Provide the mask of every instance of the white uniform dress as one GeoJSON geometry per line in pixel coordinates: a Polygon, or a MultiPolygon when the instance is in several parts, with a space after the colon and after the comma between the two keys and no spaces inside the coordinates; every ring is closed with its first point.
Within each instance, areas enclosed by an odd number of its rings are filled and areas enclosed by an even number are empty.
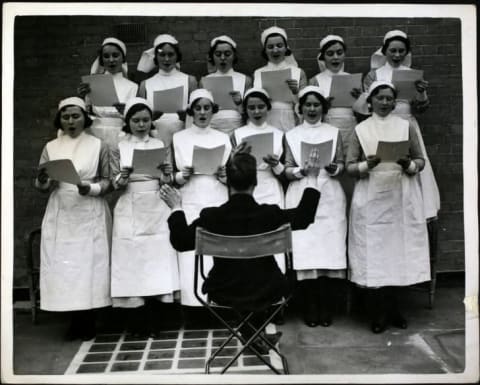
{"type": "MultiPolygon", "coordinates": [[[[356,124],[356,120],[354,116],[352,108],[340,107],[334,107],[329,109],[324,119],[325,122],[339,128],[342,138],[344,155],[346,154],[351,134],[356,124]]],[[[314,77],[322,93],[325,97],[329,97],[331,93],[332,76],[348,75],[348,73],[340,70],[338,73],[334,73],[328,69],[326,69],[314,77]]]]}
{"type": "MultiPolygon", "coordinates": [[[[122,116],[114,106],[97,106],[93,105],[92,108],[95,115],[92,126],[86,131],[101,139],[112,149],[116,147],[121,136],[123,136],[122,128],[124,123],[122,116]]],[[[124,77],[122,72],[117,73],[112,75],[115,89],[118,97],[119,103],[125,103],[130,99],[136,96],[138,88],[137,84],[124,77]]],[[[104,74],[109,74],[107,70],[104,74]]]]}
{"type": "MultiPolygon", "coordinates": [[[[230,135],[236,128],[241,127],[243,123],[241,113],[237,110],[219,110],[213,117],[210,124],[212,128],[216,129],[230,135]]],[[[243,99],[244,94],[246,81],[246,75],[242,74],[231,69],[227,72],[223,73],[217,70],[217,71],[206,76],[207,77],[231,76],[233,80],[233,89],[239,92],[243,99]]]]}
{"type": "MultiPolygon", "coordinates": [[[[100,196],[79,195],[76,185],[60,182],[58,187],[50,195],[42,223],[40,273],[41,309],[49,311],[65,311],[84,310],[103,307],[111,304],[110,293],[110,267],[109,260],[110,250],[111,216],[105,200],[100,196]]],[[[107,181],[109,176],[108,149],[98,138],[83,132],[78,137],[72,138],[67,135],[62,135],[46,144],[41,155],[40,164],[50,160],[63,159],[71,159],[81,179],[95,182],[102,178],[107,181]]]]}
{"type": "MultiPolygon", "coordinates": [[[[225,203],[228,199],[228,191],[226,185],[222,184],[215,175],[205,175],[193,174],[185,185],[181,186],[182,205],[188,224],[199,216],[201,210],[206,207],[217,206],[225,203]]],[[[228,135],[209,127],[199,128],[195,124],[173,135],[173,145],[176,168],[180,170],[187,166],[192,166],[194,146],[214,148],[225,144],[225,151],[221,165],[226,165],[231,149],[231,144],[228,135]]],[[[181,304],[189,306],[202,306],[194,294],[194,251],[178,252],[181,295],[181,304]]],[[[213,264],[213,260],[209,257],[204,259],[206,273],[210,270],[213,264]]],[[[204,281],[199,281],[200,288],[204,281]]]]}
{"type": "MultiPolygon", "coordinates": [[[[296,117],[294,111],[294,105],[297,99],[296,95],[292,95],[292,102],[286,102],[272,100],[272,109],[268,112],[267,122],[271,125],[285,132],[286,132],[296,126],[296,117]]],[[[284,60],[282,63],[276,64],[270,62],[265,66],[254,71],[254,87],[264,88],[262,85],[261,73],[268,71],[277,71],[287,69],[291,69],[292,79],[296,80],[300,85],[301,69],[288,63],[284,60]]]]}
{"type": "MultiPolygon", "coordinates": [[[[177,260],[177,253],[170,244],[167,220],[171,211],[159,195],[159,179],[155,179],[148,175],[137,174],[134,172],[130,175],[127,187],[119,198],[115,207],[112,240],[112,280],[111,287],[112,297],[137,297],[162,295],[162,300],[171,301],[175,291],[179,290],[179,280],[177,260]]],[[[117,149],[111,153],[111,169],[115,188],[121,167],[131,167],[134,149],[155,149],[164,147],[163,141],[149,136],[140,139],[128,133],[120,142],[117,149]]]]}
{"type": "MultiPolygon", "coordinates": [[[[262,163],[257,166],[257,185],[254,190],[253,194],[255,201],[261,204],[275,204],[284,209],[284,195],[281,183],[274,173],[270,166],[265,163],[262,163]]],[[[262,126],[257,126],[250,122],[248,124],[235,130],[234,133],[234,140],[236,144],[240,144],[244,138],[254,135],[266,133],[273,133],[273,155],[281,156],[283,151],[283,132],[265,122],[262,126]]],[[[285,265],[284,255],[276,255],[275,258],[281,270],[284,271],[285,265]]]]}
{"type": "MultiPolygon", "coordinates": [[[[160,91],[179,87],[183,87],[182,110],[186,110],[188,102],[189,88],[189,76],[173,67],[173,69],[169,72],[159,69],[158,73],[146,80],[145,81],[146,99],[153,104],[154,102],[154,91],[160,91]]],[[[154,134],[168,147],[172,142],[172,137],[174,133],[185,128],[185,123],[181,121],[176,113],[164,113],[161,117],[154,122],[155,130],[154,134]]]]}
{"type": "MultiPolygon", "coordinates": [[[[365,174],[361,174],[356,183],[351,206],[348,249],[352,281],[365,287],[404,286],[430,280],[429,251],[427,229],[423,209],[423,201],[418,177],[407,175],[396,162],[382,162],[365,174]]],[[[410,155],[412,159],[421,159],[422,155],[415,130],[409,126],[409,122],[391,114],[384,119],[375,114],[355,127],[347,159],[347,168],[356,167],[356,163],[375,153],[379,141],[401,141],[408,140],[410,144],[410,155]]]]}
{"type": "MultiPolygon", "coordinates": [[[[299,280],[316,278],[320,276],[328,276],[334,278],[345,278],[346,260],[346,237],[347,231],[346,208],[346,198],[339,181],[328,174],[326,170],[322,169],[317,177],[317,181],[321,196],[315,217],[315,221],[305,230],[296,231],[292,233],[293,249],[293,266],[296,271],[299,280]]],[[[297,167],[302,164],[301,143],[304,142],[317,144],[332,140],[333,142],[331,157],[331,161],[343,161],[343,151],[339,129],[320,121],[315,124],[305,122],[286,133],[286,167],[297,167]]],[[[288,187],[286,195],[286,208],[292,208],[297,206],[307,185],[307,178],[291,181],[288,187]]]]}
{"type": "MultiPolygon", "coordinates": [[[[412,112],[412,107],[409,100],[397,99],[395,108],[392,113],[393,114],[408,120],[417,133],[422,151],[422,155],[425,160],[425,167],[419,174],[424,203],[425,219],[436,217],[440,208],[440,196],[438,187],[431,164],[428,157],[418,122],[412,112]]],[[[364,88],[369,86],[373,81],[378,80],[391,82],[392,79],[393,69],[388,62],[381,67],[369,73],[364,80],[364,88]]],[[[412,70],[407,66],[402,65],[397,69],[404,70],[412,70]]],[[[428,106],[428,99],[423,102],[428,106]]]]}

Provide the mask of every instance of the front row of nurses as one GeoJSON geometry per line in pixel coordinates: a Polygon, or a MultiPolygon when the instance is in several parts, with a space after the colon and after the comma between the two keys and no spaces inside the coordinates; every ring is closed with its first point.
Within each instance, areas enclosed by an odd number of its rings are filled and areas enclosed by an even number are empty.
{"type": "MultiPolygon", "coordinates": [[[[159,165],[159,177],[139,174],[132,170],[133,149],[154,149],[164,147],[164,142],[149,135],[152,125],[152,105],[143,98],[132,98],[127,102],[124,112],[126,134],[110,155],[100,140],[84,132],[91,122],[82,99],[69,97],[60,103],[55,123],[59,131],[58,138],[46,144],[39,163],[57,159],[71,159],[82,181],[76,185],[51,181],[44,167],[40,167],[36,181],[37,188],[48,191],[53,187],[42,224],[41,266],[41,308],[50,311],[72,311],[70,336],[88,339],[95,335],[94,309],[111,305],[133,309],[128,327],[132,333],[151,335],[155,333],[155,320],[151,313],[153,301],[172,302],[180,297],[182,305],[199,306],[193,294],[193,273],[194,259],[192,253],[177,253],[170,245],[167,221],[170,211],[157,192],[163,183],[173,183],[181,188],[183,207],[189,221],[198,216],[202,208],[220,205],[228,199],[225,166],[232,148],[229,136],[209,126],[217,107],[209,91],[197,89],[191,95],[187,113],[194,119],[191,126],[173,135],[172,154],[168,147],[165,164],[159,165]],[[195,146],[210,148],[223,146],[224,152],[221,164],[213,175],[196,174],[193,154],[195,146]],[[110,189],[109,177],[114,188],[123,191],[114,209],[113,233],[108,207],[102,196],[110,189]]],[[[345,161],[340,130],[322,121],[328,110],[328,103],[317,86],[307,86],[299,92],[298,112],[304,122],[285,134],[265,121],[271,106],[269,96],[262,88],[252,88],[245,95],[243,104],[249,123],[235,131],[232,140],[237,145],[246,137],[259,133],[273,133],[273,151],[258,164],[258,183],[254,196],[259,203],[272,203],[286,208],[296,206],[305,186],[301,152],[303,142],[318,144],[332,140],[331,163],[318,175],[321,197],[314,224],[306,230],[293,233],[294,266],[304,302],[304,321],[309,326],[329,326],[332,322],[334,283],[347,277],[347,228],[345,195],[337,178],[344,170],[357,179],[350,214],[348,247],[351,281],[368,289],[372,332],[380,333],[389,325],[405,328],[408,324],[396,307],[399,288],[429,279],[428,240],[419,181],[416,175],[425,165],[415,130],[408,121],[392,115],[396,94],[393,84],[375,81],[369,89],[368,101],[374,114],[356,126],[345,161]],[[409,142],[409,155],[394,162],[383,162],[374,155],[379,140],[409,142]],[[282,185],[287,179],[289,184],[284,198],[282,185]]]]}

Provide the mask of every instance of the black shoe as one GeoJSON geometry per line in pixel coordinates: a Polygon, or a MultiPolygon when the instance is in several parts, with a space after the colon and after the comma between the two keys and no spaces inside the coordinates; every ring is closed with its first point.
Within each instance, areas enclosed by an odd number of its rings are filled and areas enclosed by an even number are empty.
{"type": "Polygon", "coordinates": [[[307,326],[311,327],[315,327],[318,326],[319,322],[319,318],[318,309],[316,305],[314,304],[309,304],[305,310],[304,315],[304,322],[307,326]]]}
{"type": "Polygon", "coordinates": [[[324,327],[329,327],[332,323],[332,319],[331,315],[324,315],[319,318],[319,324],[324,327]]]}
{"type": "Polygon", "coordinates": [[[392,325],[393,326],[397,328],[403,329],[407,329],[408,325],[408,324],[407,320],[400,314],[398,313],[394,315],[393,315],[390,320],[392,325]]]}
{"type": "Polygon", "coordinates": [[[372,332],[376,334],[378,334],[382,333],[386,330],[387,324],[386,320],[384,319],[379,319],[381,320],[376,320],[372,322],[371,327],[372,332]]]}

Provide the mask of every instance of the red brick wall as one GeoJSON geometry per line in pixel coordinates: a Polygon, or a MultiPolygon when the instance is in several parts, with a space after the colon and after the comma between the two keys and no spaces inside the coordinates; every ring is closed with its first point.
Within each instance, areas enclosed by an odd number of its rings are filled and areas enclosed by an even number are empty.
{"type": "Polygon", "coordinates": [[[419,118],[428,152],[437,177],[442,199],[442,209],[440,217],[440,270],[464,270],[462,144],[462,107],[460,33],[460,21],[456,19],[412,18],[393,19],[341,18],[268,18],[256,17],[234,18],[182,17],[178,18],[109,16],[105,17],[58,16],[54,17],[24,17],[15,19],[14,155],[15,239],[15,286],[25,285],[25,265],[23,257],[23,236],[26,230],[40,224],[48,197],[32,189],[33,170],[37,164],[43,145],[55,135],[52,123],[57,103],[60,99],[74,94],[81,75],[87,74],[104,37],[115,36],[116,25],[126,23],[145,24],[145,38],[142,42],[127,44],[130,75],[135,78],[136,63],[142,51],[150,47],[156,34],[171,33],[179,40],[183,55],[182,70],[198,78],[206,72],[206,56],[210,39],[221,34],[228,34],[237,41],[240,59],[236,67],[238,71],[250,74],[265,63],[260,55],[261,47],[259,39],[262,30],[275,24],[286,29],[289,36],[289,43],[301,68],[311,77],[318,72],[316,61],[319,40],[327,34],[339,34],[344,38],[348,47],[346,65],[347,72],[366,72],[369,67],[369,57],[379,46],[385,33],[392,29],[400,29],[410,34],[413,50],[413,66],[424,70],[430,85],[431,108],[419,118]]]}

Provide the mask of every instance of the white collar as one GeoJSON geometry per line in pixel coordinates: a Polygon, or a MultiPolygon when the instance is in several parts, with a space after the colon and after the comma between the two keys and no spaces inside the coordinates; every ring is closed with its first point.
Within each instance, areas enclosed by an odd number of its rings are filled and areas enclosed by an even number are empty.
{"type": "Polygon", "coordinates": [[[316,128],[322,125],[323,124],[322,119],[319,119],[316,123],[312,124],[304,120],[303,125],[303,127],[309,129],[316,128]]]}
{"type": "Polygon", "coordinates": [[[277,64],[270,62],[270,61],[268,62],[266,67],[272,69],[281,69],[288,68],[291,66],[286,62],[285,58],[283,61],[277,64]]]}
{"type": "Polygon", "coordinates": [[[228,75],[233,76],[235,72],[233,68],[230,68],[228,71],[224,72],[222,72],[217,69],[213,74],[216,75],[221,75],[226,76],[228,75]]]}
{"type": "Polygon", "coordinates": [[[177,73],[177,70],[175,66],[171,71],[168,72],[163,70],[164,69],[159,68],[158,73],[159,75],[164,76],[172,76],[177,73]]]}
{"type": "Polygon", "coordinates": [[[373,111],[372,116],[373,120],[376,121],[380,122],[384,122],[388,120],[392,117],[391,113],[390,112],[387,116],[383,117],[380,116],[374,112],[373,111]]]}
{"type": "Polygon", "coordinates": [[[118,73],[113,74],[106,70],[104,73],[105,74],[106,74],[110,75],[115,78],[120,78],[124,77],[122,71],[116,72],[118,73]]]}
{"type": "Polygon", "coordinates": [[[190,128],[196,133],[202,134],[207,133],[211,130],[211,129],[210,125],[204,128],[199,127],[194,123],[193,122],[190,128]]]}
{"type": "Polygon", "coordinates": [[[266,129],[268,126],[268,124],[266,120],[260,125],[258,125],[254,124],[249,118],[247,125],[252,128],[257,129],[266,129]]]}
{"type": "Polygon", "coordinates": [[[138,137],[133,134],[128,134],[130,135],[129,140],[134,143],[146,143],[150,141],[150,135],[148,134],[141,138],[138,137]]]}

